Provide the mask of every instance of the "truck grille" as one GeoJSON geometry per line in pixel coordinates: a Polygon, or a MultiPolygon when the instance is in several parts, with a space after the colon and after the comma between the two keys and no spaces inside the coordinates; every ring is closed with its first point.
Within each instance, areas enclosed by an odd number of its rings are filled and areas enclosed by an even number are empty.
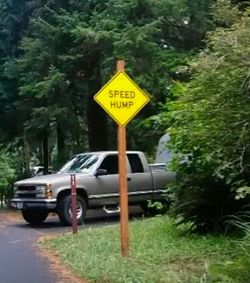
{"type": "Polygon", "coordinates": [[[36,187],[34,186],[18,186],[17,189],[19,191],[35,191],[36,189],[36,187]]]}
{"type": "Polygon", "coordinates": [[[18,186],[16,189],[16,193],[17,197],[24,198],[35,198],[36,196],[36,187],[34,186],[18,186]]]}

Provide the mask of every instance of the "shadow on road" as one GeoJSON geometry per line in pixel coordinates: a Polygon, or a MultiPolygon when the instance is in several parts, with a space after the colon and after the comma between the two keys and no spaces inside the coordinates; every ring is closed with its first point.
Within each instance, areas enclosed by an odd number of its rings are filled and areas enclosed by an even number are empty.
{"type": "MultiPolygon", "coordinates": [[[[49,215],[47,219],[43,224],[34,226],[27,223],[23,220],[20,213],[20,217],[16,217],[14,221],[12,221],[7,225],[17,227],[20,229],[31,229],[35,230],[40,233],[44,234],[45,233],[55,233],[68,232],[72,230],[71,226],[66,226],[61,223],[58,218],[56,214],[49,215]]],[[[78,226],[79,230],[90,227],[98,227],[102,226],[115,224],[119,223],[119,214],[110,215],[106,214],[103,210],[99,209],[92,209],[87,211],[87,214],[85,222],[83,225],[78,226]]],[[[135,206],[136,207],[130,207],[129,218],[131,220],[143,217],[143,213],[140,208],[135,206]]]]}

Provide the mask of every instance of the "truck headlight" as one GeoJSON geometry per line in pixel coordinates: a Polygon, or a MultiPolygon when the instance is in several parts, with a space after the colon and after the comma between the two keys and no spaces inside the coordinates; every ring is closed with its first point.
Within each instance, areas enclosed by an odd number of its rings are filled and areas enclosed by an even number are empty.
{"type": "Polygon", "coordinates": [[[39,193],[45,193],[47,186],[45,185],[38,185],[40,186],[36,186],[36,192],[39,193]]]}
{"type": "Polygon", "coordinates": [[[37,185],[36,188],[36,197],[39,198],[44,198],[46,196],[46,192],[47,186],[45,185],[37,185]]]}

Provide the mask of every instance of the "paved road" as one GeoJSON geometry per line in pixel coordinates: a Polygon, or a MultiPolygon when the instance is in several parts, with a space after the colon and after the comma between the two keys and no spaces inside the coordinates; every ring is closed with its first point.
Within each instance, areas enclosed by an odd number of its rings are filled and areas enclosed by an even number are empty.
{"type": "MultiPolygon", "coordinates": [[[[50,216],[43,225],[36,227],[32,227],[25,223],[20,214],[15,213],[10,214],[0,213],[0,283],[65,283],[78,282],[74,280],[70,281],[69,278],[57,277],[57,272],[53,271],[49,263],[45,257],[41,257],[39,253],[37,241],[40,236],[71,231],[71,227],[63,227],[58,220],[57,216],[50,216]]],[[[104,215],[102,211],[93,211],[88,212],[86,224],[80,227],[80,230],[90,226],[108,225],[107,224],[117,223],[119,219],[117,215],[112,217],[104,215]]],[[[136,208],[132,208],[131,213],[132,217],[141,215],[141,211],[136,208]]]]}
{"type": "MultiPolygon", "coordinates": [[[[49,264],[46,259],[38,256],[37,249],[37,240],[39,234],[22,223],[22,219],[8,215],[1,221],[0,236],[0,283],[48,283],[57,282],[56,276],[49,271],[49,264]]],[[[0,218],[3,218],[2,214],[0,218]]]]}

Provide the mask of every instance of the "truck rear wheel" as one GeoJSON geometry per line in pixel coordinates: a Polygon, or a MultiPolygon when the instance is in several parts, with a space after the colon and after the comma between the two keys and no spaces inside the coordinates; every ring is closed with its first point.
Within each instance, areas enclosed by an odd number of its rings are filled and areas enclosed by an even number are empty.
{"type": "MultiPolygon", "coordinates": [[[[57,210],[57,213],[60,220],[63,224],[68,225],[72,225],[71,218],[72,218],[71,205],[71,197],[70,195],[66,195],[59,199],[57,210]]],[[[85,201],[82,197],[78,195],[77,198],[77,219],[78,225],[80,225],[84,222],[86,214],[86,205],[85,201]]]]}
{"type": "Polygon", "coordinates": [[[48,212],[44,210],[39,210],[25,209],[27,210],[22,210],[22,215],[25,221],[32,225],[38,225],[44,222],[46,219],[48,215],[48,212]]]}

